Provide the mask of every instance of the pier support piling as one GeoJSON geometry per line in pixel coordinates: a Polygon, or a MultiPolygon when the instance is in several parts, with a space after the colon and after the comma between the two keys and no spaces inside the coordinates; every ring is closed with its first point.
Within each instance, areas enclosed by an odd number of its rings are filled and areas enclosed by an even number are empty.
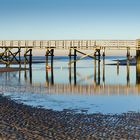
{"type": "Polygon", "coordinates": [[[76,53],[76,49],[74,49],[74,84],[75,86],[77,82],[75,81],[77,81],[76,76],[76,57],[77,57],[76,53]]]}
{"type": "Polygon", "coordinates": [[[98,56],[98,85],[100,85],[100,56],[98,56]]]}
{"type": "Polygon", "coordinates": [[[47,49],[46,52],[46,83],[48,84],[49,83],[48,70],[49,69],[51,69],[51,83],[53,86],[54,82],[54,79],[53,66],[54,53],[54,49],[49,49],[51,50],[47,49]],[[50,59],[51,65],[51,67],[48,66],[48,60],[50,56],[51,61],[50,59]]]}
{"type": "Polygon", "coordinates": [[[51,49],[51,84],[54,85],[54,78],[53,65],[54,53],[54,49],[51,49]]]}
{"type": "Polygon", "coordinates": [[[69,70],[69,82],[71,85],[71,48],[69,51],[69,66],[68,64],[69,70]]]}
{"type": "Polygon", "coordinates": [[[127,61],[126,59],[127,63],[126,61],[127,65],[126,63],[127,75],[127,84],[129,87],[130,83],[130,53],[128,48],[127,53],[127,61]]]}
{"type": "Polygon", "coordinates": [[[48,87],[49,82],[48,71],[47,66],[48,68],[48,48],[46,51],[46,56],[45,54],[46,58],[46,83],[48,87]]]}
{"type": "Polygon", "coordinates": [[[31,70],[32,66],[32,49],[30,49],[29,54],[30,52],[29,57],[29,67],[31,70]]]}
{"type": "Polygon", "coordinates": [[[119,60],[117,60],[117,75],[119,75],[119,60]]]}
{"type": "Polygon", "coordinates": [[[127,58],[130,58],[130,48],[127,48],[127,58]]]}

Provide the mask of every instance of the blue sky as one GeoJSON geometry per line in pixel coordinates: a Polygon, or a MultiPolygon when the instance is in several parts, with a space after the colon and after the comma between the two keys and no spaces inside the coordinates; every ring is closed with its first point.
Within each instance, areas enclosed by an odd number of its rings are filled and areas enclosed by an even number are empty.
{"type": "Polygon", "coordinates": [[[139,19],[140,13],[140,0],[0,0],[0,39],[135,39],[140,38],[140,17],[139,19]]]}

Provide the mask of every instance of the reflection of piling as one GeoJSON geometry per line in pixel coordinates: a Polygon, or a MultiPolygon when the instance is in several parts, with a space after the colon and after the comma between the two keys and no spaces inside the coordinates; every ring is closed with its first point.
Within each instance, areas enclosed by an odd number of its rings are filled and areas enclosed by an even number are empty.
{"type": "Polygon", "coordinates": [[[46,69],[46,84],[48,87],[49,82],[48,69],[46,69]]]}
{"type": "Polygon", "coordinates": [[[54,85],[54,77],[53,66],[51,69],[51,84],[54,85]]]}
{"type": "Polygon", "coordinates": [[[73,54],[72,51],[70,48],[69,53],[69,83],[71,84],[72,81],[70,80],[72,80],[71,75],[72,77],[71,72],[72,74],[71,66],[71,62],[73,63],[74,63],[73,69],[74,67],[73,71],[74,69],[74,85],[78,84],[77,83],[77,81],[76,77],[77,79],[76,74],[76,68],[77,54],[77,50],[75,49],[73,49],[73,54]],[[74,59],[73,62],[72,62],[72,58],[74,59]],[[73,56],[74,57],[72,57],[72,56],[73,56]]]}
{"type": "Polygon", "coordinates": [[[117,75],[119,75],[119,60],[117,60],[117,75]]]}
{"type": "Polygon", "coordinates": [[[103,84],[105,84],[105,48],[103,48],[103,74],[102,81],[103,79],[103,84]]]}
{"type": "Polygon", "coordinates": [[[27,72],[25,68],[24,73],[24,80],[27,81],[27,72]]]}
{"type": "Polygon", "coordinates": [[[128,56],[127,59],[127,85],[130,85],[130,60],[128,56]]]}
{"type": "Polygon", "coordinates": [[[105,83],[105,55],[103,55],[103,83],[105,83]]]}
{"type": "Polygon", "coordinates": [[[130,48],[127,48],[127,61],[126,59],[127,63],[127,85],[130,85],[130,48]]]}
{"type": "Polygon", "coordinates": [[[18,80],[20,84],[21,78],[21,70],[19,68],[19,79],[18,80]]]}
{"type": "Polygon", "coordinates": [[[94,63],[95,67],[94,72],[94,81],[96,84],[96,58],[98,55],[98,84],[100,84],[100,58],[101,54],[100,53],[100,49],[96,49],[94,54],[95,58],[95,62],[94,63]]]}
{"type": "Polygon", "coordinates": [[[71,85],[71,64],[69,64],[69,82],[71,85]]]}
{"type": "Polygon", "coordinates": [[[32,67],[30,67],[29,71],[30,83],[31,85],[32,83],[32,67]]]}
{"type": "Polygon", "coordinates": [[[105,48],[103,48],[103,59],[105,56],[105,48]]]}

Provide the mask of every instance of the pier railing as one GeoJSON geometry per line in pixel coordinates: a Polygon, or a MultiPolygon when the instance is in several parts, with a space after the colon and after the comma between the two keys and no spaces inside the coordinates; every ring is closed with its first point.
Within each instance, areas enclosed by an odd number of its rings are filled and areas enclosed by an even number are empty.
{"type": "Polygon", "coordinates": [[[32,48],[38,48],[42,49],[47,48],[51,48],[64,50],[74,48],[82,49],[87,50],[97,48],[114,49],[125,49],[129,47],[131,49],[137,49],[139,46],[139,41],[137,40],[0,40],[0,48],[7,47],[14,48],[18,47],[25,48],[25,47],[32,48]]]}

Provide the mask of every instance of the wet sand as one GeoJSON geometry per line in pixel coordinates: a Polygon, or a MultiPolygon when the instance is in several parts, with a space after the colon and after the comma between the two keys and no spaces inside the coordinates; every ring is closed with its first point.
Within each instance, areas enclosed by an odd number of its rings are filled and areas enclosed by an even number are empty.
{"type": "Polygon", "coordinates": [[[14,102],[10,98],[4,97],[0,95],[0,139],[7,140],[79,140],[110,139],[136,139],[140,139],[140,113],[136,113],[132,112],[126,113],[120,115],[116,114],[117,115],[106,114],[108,115],[98,113],[96,114],[79,114],[74,112],[70,110],[58,111],[48,110],[40,108],[36,108],[14,102]]]}

